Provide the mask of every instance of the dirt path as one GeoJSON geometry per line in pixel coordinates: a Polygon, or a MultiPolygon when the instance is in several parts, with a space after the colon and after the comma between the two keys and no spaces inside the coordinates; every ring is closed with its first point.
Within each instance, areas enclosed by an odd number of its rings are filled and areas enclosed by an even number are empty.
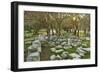
{"type": "Polygon", "coordinates": [[[46,48],[42,48],[42,51],[40,55],[40,59],[41,61],[45,61],[49,60],[51,54],[50,49],[49,47],[44,47],[46,48]]]}

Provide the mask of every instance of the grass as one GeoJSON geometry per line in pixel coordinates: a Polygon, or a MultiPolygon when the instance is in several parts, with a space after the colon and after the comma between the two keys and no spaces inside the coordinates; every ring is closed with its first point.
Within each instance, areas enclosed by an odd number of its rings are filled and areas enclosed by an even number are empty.
{"type": "Polygon", "coordinates": [[[84,31],[79,31],[79,36],[84,36],[84,31]]]}
{"type": "Polygon", "coordinates": [[[83,48],[89,48],[90,46],[90,40],[84,40],[80,43],[85,44],[87,45],[85,46],[86,45],[82,45],[83,48]]]}
{"type": "Polygon", "coordinates": [[[89,59],[90,57],[90,52],[89,52],[85,53],[85,54],[82,59],[89,59]]]}
{"type": "Polygon", "coordinates": [[[31,38],[27,38],[24,40],[25,42],[29,41],[33,41],[34,39],[32,36],[31,38]]]}
{"type": "Polygon", "coordinates": [[[75,53],[76,52],[76,48],[74,47],[70,48],[66,50],[68,53],[75,53]]]}
{"type": "MultiPolygon", "coordinates": [[[[25,50],[24,51],[25,55],[24,56],[26,60],[28,49],[28,47],[32,44],[32,40],[33,42],[34,40],[37,35],[33,35],[33,34],[27,31],[25,31],[24,34],[25,34],[24,37],[24,46],[25,50]]],[[[49,60],[50,55],[55,54],[51,52],[50,49],[51,48],[49,44],[47,43],[49,42],[44,41],[46,42],[42,42],[42,51],[40,57],[41,57],[41,61],[42,61],[46,60],[44,61],[49,60]]],[[[90,41],[88,40],[82,40],[81,44],[82,42],[82,44],[86,44],[86,46],[82,46],[83,45],[75,46],[77,47],[71,46],[73,47],[66,50],[64,51],[66,51],[70,54],[71,53],[76,53],[76,49],[80,46],[84,47],[85,48],[89,48],[90,46],[90,41]]],[[[84,57],[81,58],[83,59],[89,59],[90,57],[90,52],[86,52],[88,53],[85,53],[84,57]]],[[[42,34],[46,35],[46,34],[45,30],[43,30],[39,31],[39,34],[43,33],[42,34]]],[[[79,34],[80,36],[84,36],[84,32],[82,31],[80,31],[79,34]]],[[[67,33],[63,36],[67,36],[70,34],[67,33]]]]}

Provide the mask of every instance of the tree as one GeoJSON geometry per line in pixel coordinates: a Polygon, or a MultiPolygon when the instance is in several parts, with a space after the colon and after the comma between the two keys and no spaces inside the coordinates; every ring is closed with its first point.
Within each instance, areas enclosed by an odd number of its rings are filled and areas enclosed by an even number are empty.
{"type": "Polygon", "coordinates": [[[88,14],[83,14],[82,13],[80,22],[81,24],[81,28],[84,32],[84,36],[85,36],[89,35],[90,27],[90,15],[88,14]]]}
{"type": "Polygon", "coordinates": [[[53,13],[52,18],[54,19],[55,25],[55,29],[56,31],[58,36],[60,37],[62,28],[62,24],[65,18],[66,18],[66,14],[64,13],[53,13]]]}

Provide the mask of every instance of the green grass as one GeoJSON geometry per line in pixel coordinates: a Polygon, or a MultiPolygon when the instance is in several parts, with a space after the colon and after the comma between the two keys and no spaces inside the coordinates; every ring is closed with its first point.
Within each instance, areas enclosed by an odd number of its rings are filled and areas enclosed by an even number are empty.
{"type": "Polygon", "coordinates": [[[34,37],[30,37],[32,38],[28,38],[24,39],[25,42],[29,41],[33,41],[34,39],[34,37]]]}
{"type": "Polygon", "coordinates": [[[90,40],[84,40],[80,43],[85,44],[86,44],[86,46],[82,45],[83,48],[89,48],[90,46],[90,40]]]}
{"type": "Polygon", "coordinates": [[[75,53],[77,48],[72,46],[72,48],[68,48],[66,51],[69,53],[75,53]]]}
{"type": "MultiPolygon", "coordinates": [[[[37,38],[37,35],[33,35],[33,33],[28,31],[25,31],[24,34],[24,46],[25,50],[24,51],[25,55],[24,56],[26,60],[28,49],[29,46],[32,45],[32,40],[33,42],[36,36],[37,38]]],[[[42,49],[41,56],[41,60],[49,60],[50,55],[55,54],[51,52],[50,49],[51,48],[48,42],[49,41],[45,41],[40,43],[42,43],[42,49]]],[[[75,47],[76,46],[71,46],[73,47],[66,50],[64,51],[66,51],[70,54],[71,53],[76,53],[76,49],[80,46],[82,46],[84,48],[89,48],[90,46],[90,41],[88,40],[82,40],[81,44],[82,42],[82,44],[86,44],[86,46],[79,45],[75,47]]],[[[85,53],[84,57],[81,58],[83,59],[89,59],[90,57],[90,52],[86,52],[88,53],[85,53]]],[[[45,30],[44,31],[43,29],[39,31],[39,35],[40,34],[46,35],[47,34],[45,30]]],[[[84,36],[84,32],[82,31],[80,31],[79,34],[79,36],[84,36]]],[[[65,37],[67,37],[71,34],[69,33],[64,33],[63,36],[65,37]]],[[[70,57],[69,58],[70,60],[70,57]]]]}
{"type": "Polygon", "coordinates": [[[84,36],[84,31],[79,31],[79,36],[84,36]]]}
{"type": "Polygon", "coordinates": [[[90,57],[90,52],[86,52],[88,53],[85,53],[84,57],[81,59],[89,59],[90,57]]]}

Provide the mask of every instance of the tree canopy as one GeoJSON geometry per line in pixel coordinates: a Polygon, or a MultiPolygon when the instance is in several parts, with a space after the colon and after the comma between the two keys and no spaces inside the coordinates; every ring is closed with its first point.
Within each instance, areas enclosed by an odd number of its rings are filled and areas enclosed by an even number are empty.
{"type": "Polygon", "coordinates": [[[63,30],[68,32],[72,32],[74,35],[79,36],[79,31],[82,31],[80,30],[84,31],[85,37],[90,29],[90,16],[89,14],[81,13],[69,13],[53,12],[37,12],[29,11],[25,11],[24,13],[24,17],[25,29],[29,31],[33,32],[33,34],[38,34],[38,31],[42,29],[45,29],[47,33],[48,36],[53,35],[54,35],[54,34],[59,36],[61,35],[61,31],[63,30]],[[52,34],[49,33],[52,31],[52,34]],[[54,32],[55,30],[55,34],[54,32]]]}

